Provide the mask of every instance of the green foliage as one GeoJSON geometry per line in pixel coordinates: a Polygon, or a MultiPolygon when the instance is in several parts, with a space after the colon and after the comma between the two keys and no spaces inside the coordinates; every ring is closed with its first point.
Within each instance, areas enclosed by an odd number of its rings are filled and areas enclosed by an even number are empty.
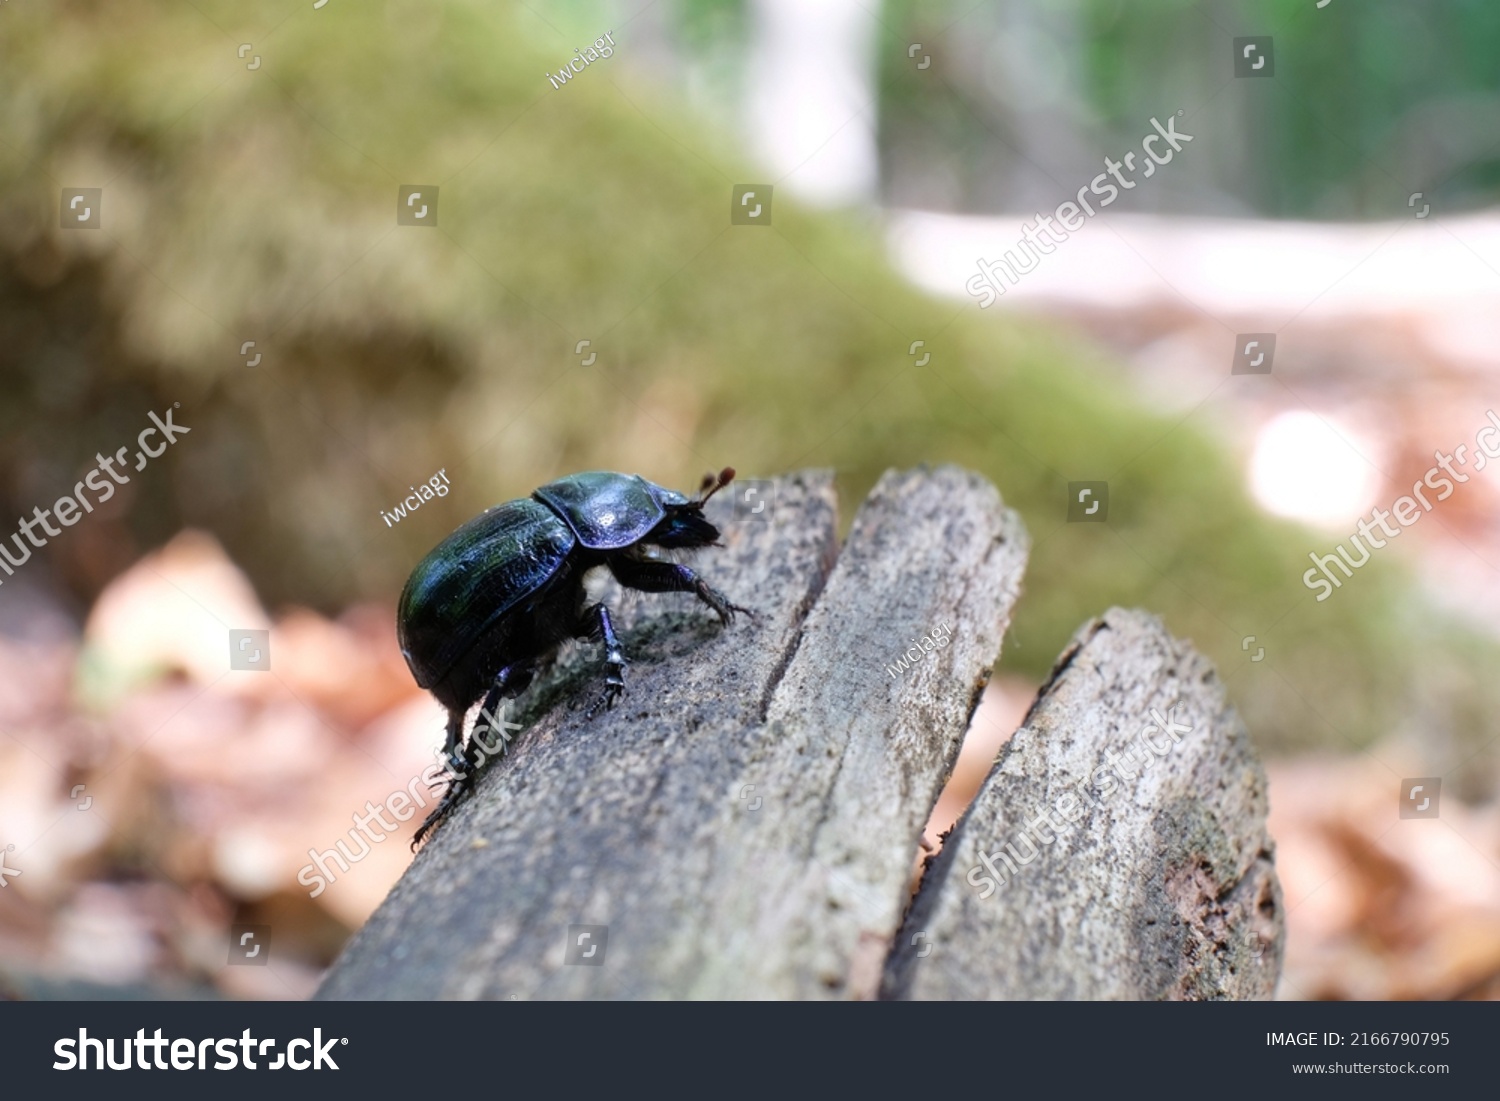
{"type": "Polygon", "coordinates": [[[1012,110],[1033,110],[1048,98],[1046,89],[1026,84],[1027,103],[1000,102],[992,79],[1014,65],[1014,49],[1048,52],[1037,71],[1063,83],[1067,115],[1088,148],[1102,152],[1137,142],[1144,120],[1180,109],[1217,151],[1201,146],[1168,193],[1134,196],[1135,209],[1157,207],[1177,213],[1244,211],[1280,218],[1390,218],[1416,189],[1448,212],[1492,205],[1500,196],[1500,94],[1500,7],[1489,0],[1337,0],[1321,11],[1309,0],[1039,0],[1026,4],[975,5],[967,0],[888,0],[880,9],[882,153],[888,164],[945,165],[952,182],[949,198],[959,209],[986,211],[1015,205],[1015,197],[986,186],[1000,164],[1042,181],[1051,150],[1029,148],[1013,127],[1012,110]],[[1266,34],[1274,39],[1275,79],[1240,82],[1232,78],[1233,39],[1266,34]],[[940,54],[938,69],[919,74],[905,54],[913,40],[940,54]],[[1019,25],[1040,36],[1018,44],[1019,25]]]}
{"type": "MultiPolygon", "coordinates": [[[[1449,210],[1491,204],[1500,192],[1500,153],[1490,139],[1500,118],[1500,9],[1486,0],[1364,0],[1317,9],[1299,1],[1198,3],[1175,0],[1126,4],[1111,0],[1086,0],[1091,105],[1107,123],[1130,129],[1157,105],[1164,72],[1172,72],[1204,92],[1218,86],[1228,66],[1230,41],[1234,35],[1272,34],[1276,53],[1276,96],[1265,95],[1241,121],[1249,171],[1242,194],[1264,214],[1288,217],[1386,217],[1411,189],[1424,187],[1449,210]],[[1447,141],[1428,141],[1434,125],[1448,131],[1447,141]]],[[[1240,191],[1227,173],[1219,183],[1229,191],[1240,191]]]]}

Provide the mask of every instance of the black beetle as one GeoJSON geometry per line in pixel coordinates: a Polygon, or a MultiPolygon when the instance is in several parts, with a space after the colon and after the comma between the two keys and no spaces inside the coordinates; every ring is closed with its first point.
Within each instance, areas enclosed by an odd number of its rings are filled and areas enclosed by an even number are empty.
{"type": "Polygon", "coordinates": [[[467,710],[488,690],[476,727],[494,714],[502,699],[517,697],[529,685],[539,665],[567,639],[603,640],[607,685],[585,714],[589,719],[623,694],[626,660],[604,604],[586,606],[585,574],[605,566],[624,587],[647,592],[693,592],[729,626],[736,611],[748,613],[683,565],[654,557],[654,550],[692,549],[717,544],[721,532],[702,515],[706,501],[735,477],[733,468],[706,476],[698,497],[691,499],[634,475],[598,471],[571,475],[538,488],[530,497],[495,506],[457,529],[417,564],[398,603],[397,631],[401,650],[418,685],[432,692],[449,713],[445,752],[453,778],[441,803],[416,832],[414,847],[460,798],[471,780],[469,763],[459,749],[467,710]]]}

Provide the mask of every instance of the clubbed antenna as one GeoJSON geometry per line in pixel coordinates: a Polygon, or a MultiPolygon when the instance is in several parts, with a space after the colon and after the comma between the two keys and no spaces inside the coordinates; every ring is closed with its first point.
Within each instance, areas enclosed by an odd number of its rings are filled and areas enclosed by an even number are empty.
{"type": "Polygon", "coordinates": [[[697,507],[701,507],[719,490],[727,486],[732,482],[736,475],[735,469],[731,467],[725,467],[716,475],[712,472],[706,473],[701,484],[698,498],[692,504],[697,507]]]}

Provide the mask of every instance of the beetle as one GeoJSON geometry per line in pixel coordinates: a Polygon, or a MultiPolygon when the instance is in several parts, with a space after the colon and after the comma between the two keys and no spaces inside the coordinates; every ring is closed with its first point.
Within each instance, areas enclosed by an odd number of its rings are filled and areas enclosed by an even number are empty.
{"type": "Polygon", "coordinates": [[[466,713],[481,696],[486,697],[469,740],[505,699],[521,695],[541,665],[569,638],[604,643],[605,688],[584,714],[588,721],[624,693],[627,661],[604,603],[588,604],[584,577],[603,566],[625,587],[645,592],[692,592],[729,627],[736,612],[754,615],[708,584],[689,567],[660,557],[658,551],[686,551],[719,544],[720,531],[702,514],[706,502],[735,478],[733,467],[705,476],[698,496],[692,499],[635,475],[604,471],[574,474],[542,486],[529,497],[496,505],[458,528],[416,564],[398,601],[397,632],[401,651],[418,686],[431,692],[448,713],[445,754],[453,778],[442,800],[417,831],[413,848],[465,793],[473,774],[461,746],[466,713]]]}

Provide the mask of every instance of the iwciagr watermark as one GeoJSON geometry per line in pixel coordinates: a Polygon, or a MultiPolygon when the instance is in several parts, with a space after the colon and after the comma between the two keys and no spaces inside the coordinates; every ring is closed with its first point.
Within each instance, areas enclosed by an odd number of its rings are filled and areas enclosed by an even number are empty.
{"type": "Polygon", "coordinates": [[[914,638],[909,640],[912,644],[895,664],[888,664],[886,668],[891,678],[899,680],[898,673],[904,673],[918,662],[924,655],[946,647],[951,639],[951,626],[946,621],[929,635],[925,635],[919,640],[914,638]]]}

